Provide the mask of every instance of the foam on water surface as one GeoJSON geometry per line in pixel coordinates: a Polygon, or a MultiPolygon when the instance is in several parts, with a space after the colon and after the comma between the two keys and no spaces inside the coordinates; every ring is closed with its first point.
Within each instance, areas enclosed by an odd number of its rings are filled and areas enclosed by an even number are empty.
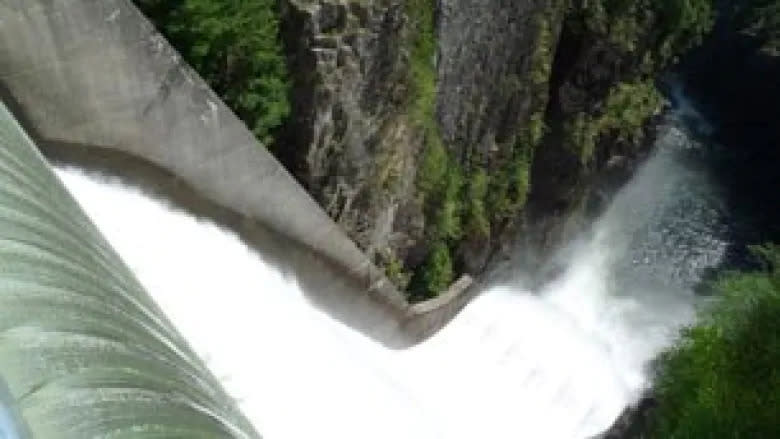
{"type": "Polygon", "coordinates": [[[657,153],[621,193],[584,243],[574,250],[564,274],[534,295],[517,284],[493,288],[477,297],[451,324],[425,343],[403,351],[388,350],[339,323],[310,305],[294,279],[284,277],[229,231],[173,209],[115,181],[98,180],[74,169],[58,169],[58,174],[182,334],[239,402],[242,410],[267,439],[440,438],[447,439],[586,438],[606,429],[649,383],[645,365],[673,340],[678,328],[693,321],[696,301],[689,287],[701,270],[719,261],[726,244],[719,238],[716,197],[706,191],[707,177],[678,163],[674,149],[657,153]],[[703,242],[697,247],[679,246],[682,238],[703,242]],[[699,192],[681,191],[683,185],[699,192]]]}

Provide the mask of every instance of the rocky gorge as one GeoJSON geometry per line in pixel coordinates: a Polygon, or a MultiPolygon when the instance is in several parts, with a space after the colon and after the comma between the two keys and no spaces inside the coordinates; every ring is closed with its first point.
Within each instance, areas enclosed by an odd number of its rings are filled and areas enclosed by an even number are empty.
{"type": "MultiPolygon", "coordinates": [[[[281,0],[270,4],[278,10],[279,56],[285,58],[289,107],[266,144],[328,213],[413,302],[436,296],[463,275],[478,276],[519,251],[531,255],[537,268],[555,248],[567,242],[606,206],[615,191],[631,176],[652,144],[667,106],[661,88],[669,95],[671,84],[684,87],[717,129],[709,135],[723,145],[716,173],[727,189],[730,207],[749,220],[736,229],[735,243],[758,243],[778,240],[778,191],[758,191],[754,188],[777,188],[777,127],[774,123],[778,96],[778,3],[771,0],[718,1],[578,0],[437,0],[281,0]]],[[[658,406],[670,407],[662,388],[660,396],[652,391],[625,412],[603,438],[648,437],[658,406]]],[[[744,245],[731,248],[723,266],[748,269],[755,266],[744,245]]]]}
{"type": "MultiPolygon", "coordinates": [[[[479,275],[497,258],[507,254],[518,236],[539,251],[553,248],[573,232],[609,192],[602,190],[626,178],[641,151],[646,132],[652,134],[652,118],[663,110],[663,101],[654,84],[661,72],[701,39],[713,22],[710,2],[669,2],[491,1],[453,0],[431,1],[283,0],[276,5],[280,46],[276,53],[285,57],[289,103],[283,101],[280,122],[272,125],[266,144],[331,216],[413,301],[435,296],[463,274],[479,275]]],[[[185,2],[181,10],[149,0],[139,2],[186,57],[197,38],[184,38],[170,30],[176,18],[198,10],[196,1],[185,2]]],[[[228,66],[239,43],[209,49],[223,55],[228,66]]],[[[237,41],[242,38],[222,29],[215,34],[237,41]]]]}
{"type": "MultiPolygon", "coordinates": [[[[82,247],[77,284],[59,281],[79,296],[83,279],[110,278],[123,267],[104,270],[89,258],[97,233],[76,241],[27,230],[43,223],[43,233],[69,222],[79,211],[58,180],[63,181],[109,241],[133,272],[214,376],[225,377],[225,405],[236,399],[259,435],[279,437],[376,438],[689,438],[778,437],[780,338],[780,132],[775,122],[780,96],[780,0],[139,0],[25,0],[0,5],[0,85],[3,152],[2,248],[11,264],[3,296],[20,328],[55,325],[63,292],[51,287],[43,300],[18,291],[13,275],[49,280],[51,265],[31,256],[29,267],[14,265],[27,236],[58,258],[82,247]],[[44,200],[55,207],[61,199],[69,213],[52,221],[19,214],[44,200]],[[53,175],[35,149],[58,167],[53,175]],[[31,168],[49,179],[27,179],[31,168]]],[[[27,397],[29,367],[16,364],[16,349],[31,343],[10,339],[0,372],[20,402],[27,397]]],[[[116,312],[84,313],[86,299],[65,310],[68,321],[114,324],[116,312]]],[[[108,359],[122,375],[128,364],[97,345],[77,345],[95,353],[90,363],[73,364],[77,374],[108,359]]],[[[83,437],[87,432],[72,434],[70,398],[55,398],[65,421],[40,436],[83,437]]],[[[130,432],[146,415],[123,404],[130,432]]],[[[107,377],[89,385],[102,396],[119,381],[107,377]]],[[[107,427],[102,409],[94,411],[94,432],[107,427]]],[[[107,284],[101,306],[123,295],[107,284]]],[[[156,336],[141,328],[142,338],[156,343],[156,336]]],[[[33,424],[52,425],[45,415],[33,424]]]]}

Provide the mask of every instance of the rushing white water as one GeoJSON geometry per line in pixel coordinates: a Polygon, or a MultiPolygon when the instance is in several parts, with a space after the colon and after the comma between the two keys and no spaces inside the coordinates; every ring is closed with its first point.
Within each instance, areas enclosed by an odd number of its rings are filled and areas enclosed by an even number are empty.
{"type": "MultiPolygon", "coordinates": [[[[674,153],[658,153],[619,196],[588,238],[572,252],[568,267],[560,277],[535,295],[516,285],[487,290],[431,340],[403,352],[385,349],[310,306],[294,280],[284,278],[230,232],[171,208],[115,181],[98,181],[74,169],[58,169],[60,177],[166,313],[240,404],[242,409],[267,439],[464,438],[586,438],[604,430],[648,383],[644,367],[672,338],[678,328],[692,320],[695,307],[687,273],[718,262],[725,245],[715,232],[717,211],[709,204],[694,201],[708,198],[707,184],[698,173],[679,164],[674,153]],[[688,197],[680,195],[683,187],[692,188],[688,197]]],[[[684,134],[669,130],[667,143],[684,134]]]]}

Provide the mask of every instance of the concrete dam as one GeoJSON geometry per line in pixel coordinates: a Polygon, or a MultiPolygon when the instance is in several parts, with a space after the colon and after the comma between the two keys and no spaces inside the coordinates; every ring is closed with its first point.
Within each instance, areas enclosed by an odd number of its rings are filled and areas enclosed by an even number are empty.
{"type": "MultiPolygon", "coordinates": [[[[385,344],[406,346],[435,332],[464,305],[465,299],[456,298],[460,289],[421,306],[410,306],[405,299],[262,145],[128,0],[114,0],[98,3],[86,1],[2,1],[0,86],[17,116],[50,156],[82,162],[100,160],[114,163],[113,170],[123,174],[133,173],[129,161],[147,177],[152,167],[157,169],[157,186],[184,186],[227,211],[242,224],[257,223],[323,259],[356,282],[353,288],[336,295],[322,293],[311,299],[348,321],[358,315],[385,314],[372,320],[371,333],[385,344]]],[[[362,322],[347,322],[359,326],[362,322]]]]}
{"type": "MultiPolygon", "coordinates": [[[[671,116],[651,158],[587,235],[567,249],[563,273],[538,291],[530,292],[519,269],[512,282],[488,288],[455,288],[436,299],[412,307],[180,57],[128,0],[0,0],[0,257],[0,438],[340,438],[589,438],[605,430],[649,385],[645,365],[670,343],[678,328],[693,321],[696,300],[691,287],[721,258],[725,245],[717,196],[703,172],[680,159],[680,151],[696,146],[682,119],[671,116]],[[696,239],[697,248],[672,246],[674,242],[696,239]],[[695,219],[682,215],[694,205],[695,219]]],[[[685,106],[686,119],[700,116],[685,106]]]]}
{"type": "Polygon", "coordinates": [[[0,427],[3,438],[42,437],[94,437],[95,431],[112,432],[119,437],[151,437],[162,433],[166,437],[258,437],[212,376],[163,315],[76,204],[5,107],[0,107],[0,277],[0,307],[2,335],[0,342],[0,367],[5,407],[12,408],[24,422],[14,427],[0,427]]]}

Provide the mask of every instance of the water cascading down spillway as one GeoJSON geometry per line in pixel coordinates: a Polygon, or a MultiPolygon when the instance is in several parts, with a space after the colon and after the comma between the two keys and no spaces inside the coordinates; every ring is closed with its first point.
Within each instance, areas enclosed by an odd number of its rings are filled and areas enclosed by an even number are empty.
{"type": "Polygon", "coordinates": [[[0,104],[0,439],[42,438],[49,439],[119,438],[252,438],[259,437],[217,382],[167,320],[61,184],[28,137],[4,105],[0,104]]]}
{"type": "Polygon", "coordinates": [[[680,161],[680,150],[691,147],[684,130],[669,126],[654,155],[585,237],[564,254],[560,277],[533,294],[524,286],[522,272],[511,283],[485,291],[433,339],[408,349],[390,350],[366,337],[367,333],[396,347],[409,347],[397,307],[377,306],[404,302],[400,294],[383,294],[376,273],[381,274],[199,78],[127,0],[0,0],[2,49],[0,76],[19,113],[41,139],[101,151],[114,149],[155,164],[223,207],[324,253],[364,281],[355,295],[332,273],[305,257],[302,272],[280,269],[279,258],[212,223],[175,210],[117,182],[97,180],[77,169],[59,169],[59,175],[137,278],[137,282],[82,213],[5,109],[0,114],[0,378],[0,436],[64,439],[146,437],[216,438],[255,437],[253,427],[270,439],[518,439],[579,439],[602,432],[649,383],[645,366],[693,316],[695,297],[691,291],[704,268],[717,264],[725,245],[719,223],[719,206],[705,175],[680,161]]]}
{"type": "Polygon", "coordinates": [[[454,439],[491,438],[585,439],[603,431],[648,385],[647,363],[672,340],[677,328],[692,321],[696,299],[692,289],[706,267],[718,264],[725,247],[721,206],[705,170],[684,158],[697,147],[681,121],[672,117],[657,142],[656,151],[586,235],[562,254],[562,275],[534,294],[523,286],[523,273],[515,273],[515,282],[486,290],[453,321],[427,342],[404,350],[390,350],[314,308],[297,280],[283,275],[265,260],[263,248],[252,249],[228,230],[175,209],[117,181],[97,179],[75,168],[60,168],[58,174],[185,338],[265,437],[276,439],[324,438],[329,439],[454,439]]]}

